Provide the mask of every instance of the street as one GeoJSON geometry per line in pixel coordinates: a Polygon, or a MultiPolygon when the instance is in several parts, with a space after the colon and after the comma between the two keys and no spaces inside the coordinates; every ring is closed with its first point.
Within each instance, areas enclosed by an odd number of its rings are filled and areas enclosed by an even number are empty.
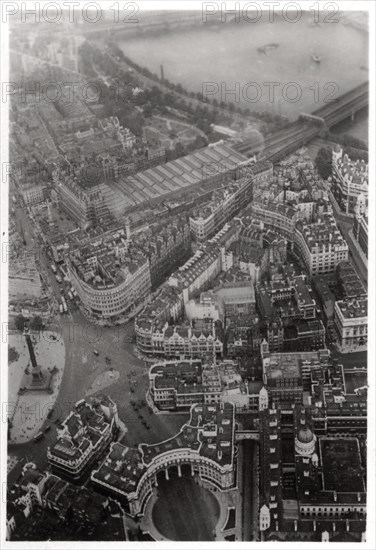
{"type": "MultiPolygon", "coordinates": [[[[187,420],[189,415],[154,415],[145,403],[145,396],[148,386],[148,375],[149,365],[135,356],[131,339],[133,332],[133,321],[125,325],[110,327],[102,327],[88,321],[77,307],[68,302],[69,313],[51,318],[47,328],[56,333],[57,338],[63,338],[65,346],[66,358],[63,378],[52,417],[46,421],[52,428],[38,444],[32,442],[19,445],[9,445],[9,452],[21,458],[27,454],[29,460],[33,460],[40,468],[47,467],[46,450],[56,439],[56,421],[58,417],[62,421],[70,412],[74,404],[85,397],[87,391],[95,382],[98,376],[111,369],[119,373],[119,379],[115,383],[103,389],[98,388],[98,394],[108,394],[118,405],[119,416],[124,422],[128,430],[123,441],[128,445],[136,446],[140,443],[155,443],[174,435],[187,420]],[[93,352],[94,348],[98,353],[97,357],[93,352]],[[110,363],[106,362],[106,357],[110,358],[110,363]]],[[[51,261],[48,257],[44,246],[37,244],[33,226],[24,208],[18,205],[15,209],[16,224],[23,227],[27,250],[36,252],[41,268],[45,272],[51,292],[55,299],[59,300],[61,296],[60,290],[62,286],[58,284],[50,268],[51,261]]]]}
{"type": "Polygon", "coordinates": [[[257,500],[258,484],[257,445],[255,441],[249,440],[245,440],[240,443],[243,448],[243,481],[242,485],[243,507],[243,516],[242,520],[243,524],[243,540],[248,541],[257,540],[258,536],[258,504],[257,500]]]}
{"type": "Polygon", "coordinates": [[[338,226],[348,245],[349,249],[349,257],[353,264],[361,280],[367,290],[368,284],[368,274],[367,267],[363,261],[361,257],[360,253],[355,242],[350,233],[352,229],[353,225],[353,220],[349,218],[340,211],[337,204],[335,200],[332,200],[333,212],[334,217],[338,226]]]}

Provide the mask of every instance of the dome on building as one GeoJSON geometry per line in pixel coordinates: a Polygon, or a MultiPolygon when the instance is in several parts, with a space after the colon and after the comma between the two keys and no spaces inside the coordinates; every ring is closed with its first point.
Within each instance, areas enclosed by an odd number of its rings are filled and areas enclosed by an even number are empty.
{"type": "Polygon", "coordinates": [[[312,432],[308,427],[303,427],[305,428],[300,429],[298,433],[298,440],[302,443],[309,443],[313,441],[314,437],[313,433],[312,432]]]}
{"type": "Polygon", "coordinates": [[[296,453],[302,456],[312,456],[315,450],[316,441],[316,437],[310,428],[304,425],[299,431],[295,439],[295,447],[296,453]]]}

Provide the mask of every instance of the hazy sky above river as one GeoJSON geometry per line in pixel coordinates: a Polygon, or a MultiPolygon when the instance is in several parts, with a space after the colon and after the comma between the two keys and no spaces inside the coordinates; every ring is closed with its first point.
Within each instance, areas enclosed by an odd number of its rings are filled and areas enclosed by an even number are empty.
{"type": "Polygon", "coordinates": [[[202,91],[203,83],[211,82],[218,91],[215,97],[239,103],[244,107],[248,106],[252,110],[267,110],[294,118],[302,111],[312,111],[325,101],[340,95],[368,79],[368,34],[362,31],[341,23],[311,26],[307,16],[296,23],[289,23],[281,19],[269,22],[218,25],[211,30],[205,26],[124,40],[119,39],[119,45],[127,56],[156,73],[160,74],[160,65],[163,64],[165,77],[175,83],[179,83],[189,90],[202,91]],[[261,54],[257,49],[271,43],[279,46],[261,54]],[[237,83],[240,90],[239,96],[224,95],[226,90],[236,89],[237,83]],[[270,83],[274,83],[275,96],[274,101],[269,100],[270,83]],[[314,55],[320,58],[319,64],[313,60],[314,55]]]}

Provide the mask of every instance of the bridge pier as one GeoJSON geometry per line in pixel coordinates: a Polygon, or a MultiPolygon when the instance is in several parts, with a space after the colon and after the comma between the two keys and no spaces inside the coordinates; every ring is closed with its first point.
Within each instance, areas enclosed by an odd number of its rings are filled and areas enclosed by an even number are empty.
{"type": "Polygon", "coordinates": [[[193,478],[194,474],[194,468],[192,463],[191,465],[191,475],[193,478]]]}
{"type": "Polygon", "coordinates": [[[165,468],[165,476],[166,480],[169,480],[168,468],[165,468]]]}
{"type": "Polygon", "coordinates": [[[177,465],[178,473],[178,477],[181,477],[182,473],[181,472],[181,468],[180,464],[177,465]]]}

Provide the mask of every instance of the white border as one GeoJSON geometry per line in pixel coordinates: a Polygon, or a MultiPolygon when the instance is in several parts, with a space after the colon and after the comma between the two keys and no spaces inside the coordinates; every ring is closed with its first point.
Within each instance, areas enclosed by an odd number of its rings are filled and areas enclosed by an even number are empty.
{"type": "MultiPolygon", "coordinates": [[[[369,71],[370,91],[369,132],[369,247],[368,270],[370,283],[368,290],[368,330],[369,334],[368,367],[369,386],[368,403],[368,461],[367,542],[362,544],[359,548],[372,550],[376,549],[375,524],[373,518],[375,514],[375,457],[376,453],[375,438],[375,344],[375,325],[376,297],[374,281],[376,280],[375,217],[376,196],[375,183],[375,73],[375,0],[337,0],[335,3],[341,11],[369,11],[369,71]]],[[[154,549],[179,548],[189,550],[197,548],[214,548],[218,550],[222,548],[255,548],[262,543],[242,542],[204,542],[131,542],[127,543],[57,542],[5,542],[6,531],[5,526],[6,517],[5,504],[6,497],[5,482],[2,481],[1,513],[0,518],[1,548],[10,549],[98,549],[106,548],[110,549],[131,548],[154,549]]],[[[167,9],[182,10],[201,10],[203,3],[196,1],[141,1],[134,2],[142,9],[153,10],[167,9]]],[[[272,548],[326,549],[353,548],[351,543],[330,543],[278,542],[274,543],[263,542],[261,548],[266,550],[272,548]]],[[[2,181],[4,164],[8,158],[8,119],[6,105],[1,96],[1,151],[2,181]]],[[[2,332],[6,322],[8,313],[7,266],[2,257],[0,271],[1,293],[1,320],[2,332]]],[[[2,248],[7,235],[8,215],[8,182],[1,181],[0,195],[1,199],[1,234],[2,248]]],[[[8,26],[1,22],[1,82],[7,81],[9,63],[7,38],[8,26]]],[[[2,336],[1,351],[1,392],[2,404],[7,402],[7,347],[2,336]]],[[[6,422],[2,417],[1,428],[1,480],[6,480],[6,449],[7,445],[6,422]]],[[[315,4],[315,0],[299,0],[296,4],[307,10],[315,4]]],[[[107,10],[115,3],[111,1],[96,0],[100,7],[107,10]]],[[[293,10],[292,2],[281,0],[277,9],[285,8],[293,10]]],[[[225,2],[226,9],[235,8],[236,1],[225,2]]],[[[4,4],[20,5],[21,1],[9,2],[2,0],[0,7],[4,4]]],[[[35,6],[35,2],[26,1],[26,7],[31,8],[35,6]]],[[[330,2],[320,0],[318,4],[322,7],[330,2]]],[[[50,2],[44,0],[40,0],[40,7],[50,2]]],[[[240,1],[240,6],[245,6],[251,2],[240,1]]],[[[256,4],[263,6],[263,0],[258,0],[256,4]]],[[[83,0],[79,0],[81,5],[88,4],[83,0]]],[[[119,1],[120,7],[127,3],[119,1]]],[[[221,1],[217,0],[216,4],[220,5],[221,1]]]]}

